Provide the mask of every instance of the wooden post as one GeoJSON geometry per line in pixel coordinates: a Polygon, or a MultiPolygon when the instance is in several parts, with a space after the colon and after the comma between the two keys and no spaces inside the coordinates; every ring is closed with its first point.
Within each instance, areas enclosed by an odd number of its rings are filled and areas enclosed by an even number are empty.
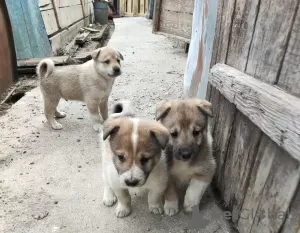
{"type": "Polygon", "coordinates": [[[162,0],[154,0],[155,2],[154,6],[153,21],[153,25],[152,32],[154,33],[158,31],[159,29],[159,25],[161,10],[161,6],[162,0]]]}
{"type": "Polygon", "coordinates": [[[84,0],[80,0],[81,2],[82,10],[84,19],[85,17],[86,19],[85,8],[84,10],[85,5],[84,7],[85,3],[84,5],[84,0]]]}
{"type": "Polygon", "coordinates": [[[61,29],[60,21],[59,20],[59,13],[58,12],[59,10],[56,4],[56,0],[51,0],[52,4],[53,4],[53,8],[57,24],[59,30],[60,29],[61,29]]]}
{"type": "MultiPolygon", "coordinates": [[[[219,0],[205,0],[201,1],[195,1],[193,17],[192,34],[190,46],[184,79],[184,87],[185,95],[189,97],[193,97],[197,96],[201,98],[205,99],[206,95],[206,91],[208,83],[208,75],[211,57],[212,55],[212,49],[215,30],[218,1],[219,0]]],[[[157,14],[156,12],[154,20],[157,20],[157,14]]],[[[157,7],[154,9],[157,11],[157,7]]]]}
{"type": "Polygon", "coordinates": [[[139,12],[138,11],[139,0],[132,0],[132,4],[133,4],[132,8],[133,10],[132,9],[133,16],[137,16],[139,12]]]}
{"type": "Polygon", "coordinates": [[[124,13],[125,11],[125,1],[127,0],[119,0],[120,2],[120,4],[119,13],[121,17],[125,15],[124,13]]]}

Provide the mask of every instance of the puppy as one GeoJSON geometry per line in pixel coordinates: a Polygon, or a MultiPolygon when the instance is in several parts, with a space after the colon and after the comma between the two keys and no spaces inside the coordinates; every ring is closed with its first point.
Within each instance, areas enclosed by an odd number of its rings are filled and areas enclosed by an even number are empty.
{"type": "Polygon", "coordinates": [[[159,123],[155,121],[142,120],[138,118],[131,117],[130,105],[125,106],[124,102],[116,105],[111,118],[104,122],[103,129],[100,134],[100,144],[102,156],[104,188],[103,203],[107,206],[112,206],[118,201],[116,212],[117,217],[121,218],[128,216],[131,212],[131,197],[128,190],[137,189],[145,189],[149,191],[148,196],[148,204],[150,212],[157,214],[163,214],[163,196],[168,183],[169,176],[168,175],[166,159],[162,151],[166,147],[169,137],[169,131],[159,123]]]}
{"type": "Polygon", "coordinates": [[[56,108],[60,99],[82,101],[86,103],[92,122],[94,130],[99,131],[101,120],[99,112],[99,107],[103,120],[106,120],[108,116],[108,100],[115,78],[121,74],[121,67],[120,60],[123,60],[123,56],[118,52],[111,48],[107,47],[103,47],[91,52],[92,59],[83,64],[59,67],[55,67],[53,61],[49,59],[45,59],[40,62],[37,67],[37,74],[40,79],[40,85],[44,100],[44,113],[48,121],[52,128],[57,130],[62,129],[62,125],[57,122],[54,118],[62,118],[67,115],[56,108]]]}
{"type": "Polygon", "coordinates": [[[185,212],[192,212],[193,207],[198,206],[205,191],[212,179],[216,168],[216,163],[212,153],[212,137],[208,125],[208,117],[212,117],[212,107],[210,103],[204,100],[196,99],[190,99],[186,100],[163,101],[157,106],[156,113],[156,119],[162,123],[169,131],[170,135],[170,139],[165,150],[168,162],[171,178],[165,194],[165,214],[170,215],[174,215],[179,211],[177,190],[186,188],[183,205],[185,212]]]}

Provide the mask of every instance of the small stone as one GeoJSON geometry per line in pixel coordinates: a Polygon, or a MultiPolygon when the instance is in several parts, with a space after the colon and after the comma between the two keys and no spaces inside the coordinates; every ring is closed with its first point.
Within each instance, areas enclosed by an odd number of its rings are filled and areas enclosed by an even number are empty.
{"type": "Polygon", "coordinates": [[[23,151],[23,154],[26,154],[27,152],[28,151],[23,151]]]}
{"type": "Polygon", "coordinates": [[[54,204],[58,204],[58,201],[54,201],[54,204]]]}
{"type": "Polygon", "coordinates": [[[82,166],[80,165],[78,165],[78,168],[82,168],[82,166]]]}
{"type": "Polygon", "coordinates": [[[85,118],[83,117],[77,117],[77,119],[81,120],[85,118]]]}
{"type": "Polygon", "coordinates": [[[150,230],[151,232],[151,228],[147,228],[148,233],[150,230]]]}
{"type": "Polygon", "coordinates": [[[31,162],[30,165],[33,165],[34,163],[35,162],[31,162]]]}
{"type": "Polygon", "coordinates": [[[78,139],[77,138],[77,142],[80,142],[82,140],[78,139]]]}
{"type": "Polygon", "coordinates": [[[51,183],[49,182],[45,183],[48,185],[51,183]]]}

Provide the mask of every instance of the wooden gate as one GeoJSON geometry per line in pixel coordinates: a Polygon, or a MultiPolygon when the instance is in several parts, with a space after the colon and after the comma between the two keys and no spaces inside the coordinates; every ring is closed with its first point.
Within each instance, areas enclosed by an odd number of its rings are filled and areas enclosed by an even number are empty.
{"type": "Polygon", "coordinates": [[[38,0],[5,0],[6,3],[12,27],[17,58],[20,59],[33,58],[50,56],[52,55],[52,51],[43,20],[38,4],[38,0]]]}
{"type": "Polygon", "coordinates": [[[150,0],[120,0],[120,15],[123,16],[129,16],[133,17],[138,16],[145,16],[148,10],[148,1],[150,0]]]}
{"type": "Polygon", "coordinates": [[[10,23],[7,10],[6,7],[5,2],[1,1],[0,2],[0,45],[1,43],[0,50],[0,71],[1,69],[0,76],[0,96],[5,90],[5,89],[9,87],[13,82],[17,76],[16,73],[17,68],[13,40],[12,32],[10,23]]]}

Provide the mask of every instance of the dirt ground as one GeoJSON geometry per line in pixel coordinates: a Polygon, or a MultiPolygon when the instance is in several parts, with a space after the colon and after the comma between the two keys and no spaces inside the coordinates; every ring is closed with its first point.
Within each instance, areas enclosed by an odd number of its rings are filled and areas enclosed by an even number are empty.
{"type": "MultiPolygon", "coordinates": [[[[64,128],[60,131],[55,131],[49,128],[43,115],[43,106],[42,97],[38,87],[29,92],[0,118],[0,232],[7,233],[35,233],[62,232],[66,233],[85,232],[130,232],[134,233],[143,232],[188,232],[190,217],[182,213],[173,217],[152,215],[148,211],[145,196],[133,196],[133,212],[128,218],[117,219],[115,215],[115,207],[109,208],[103,206],[102,198],[101,156],[99,152],[97,134],[93,131],[89,117],[84,103],[60,101],[60,109],[67,113],[67,118],[60,120],[64,128]]],[[[116,28],[109,44],[117,48],[124,55],[123,74],[116,81],[110,99],[110,104],[121,99],[132,99],[137,116],[153,119],[156,104],[162,99],[181,98],[183,87],[183,75],[187,56],[179,45],[162,36],[151,34],[151,22],[143,18],[122,18],[115,20],[116,28]]],[[[201,213],[207,221],[205,228],[197,232],[222,233],[230,231],[226,223],[221,217],[216,218],[216,211],[220,211],[213,199],[208,192],[201,206],[201,213]]]]}

